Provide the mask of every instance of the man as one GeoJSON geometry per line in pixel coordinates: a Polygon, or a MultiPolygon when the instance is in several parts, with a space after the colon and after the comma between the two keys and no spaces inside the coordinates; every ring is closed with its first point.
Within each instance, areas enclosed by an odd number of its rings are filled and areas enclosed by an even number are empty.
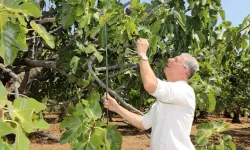
{"type": "Polygon", "coordinates": [[[119,114],[134,126],[138,128],[143,130],[148,129],[152,127],[150,147],[151,150],[194,150],[194,147],[190,139],[190,134],[193,120],[194,116],[195,106],[195,94],[191,86],[189,86],[187,82],[194,74],[198,69],[198,63],[196,59],[188,54],[184,53],[174,58],[169,58],[166,66],[163,71],[166,77],[168,82],[163,81],[157,78],[151,68],[146,55],[149,45],[148,41],[145,39],[139,39],[137,42],[137,52],[140,59],[139,63],[141,76],[144,87],[146,91],[157,99],[148,113],[143,116],[138,115],[131,112],[127,110],[118,104],[115,99],[114,99],[108,95],[104,94],[104,107],[119,114]]]}

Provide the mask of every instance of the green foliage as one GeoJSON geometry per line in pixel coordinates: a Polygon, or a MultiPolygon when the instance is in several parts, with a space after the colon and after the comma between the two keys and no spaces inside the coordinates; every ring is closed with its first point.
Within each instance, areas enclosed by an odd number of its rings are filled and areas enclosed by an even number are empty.
{"type": "Polygon", "coordinates": [[[12,63],[16,57],[19,50],[27,50],[28,47],[27,46],[25,39],[26,39],[25,34],[26,34],[24,29],[23,28],[23,27],[18,24],[15,24],[11,22],[8,22],[1,28],[0,33],[1,31],[0,42],[0,56],[3,58],[5,66],[12,64],[12,63]]]}
{"type": "Polygon", "coordinates": [[[223,135],[220,133],[224,131],[229,127],[221,122],[211,122],[209,123],[204,123],[197,125],[197,133],[195,138],[196,148],[198,150],[236,150],[236,147],[233,141],[232,142],[232,138],[230,135],[226,135],[226,134],[223,135]]]}
{"type": "Polygon", "coordinates": [[[98,92],[92,91],[90,95],[84,101],[84,99],[75,106],[77,107],[69,109],[69,113],[66,117],[64,121],[60,124],[60,128],[66,128],[66,131],[62,135],[60,139],[60,143],[63,144],[69,142],[71,143],[71,149],[105,149],[107,150],[120,149],[122,140],[119,132],[115,130],[117,126],[109,124],[105,129],[105,123],[100,120],[102,112],[99,102],[100,100],[100,96],[98,92]]]}
{"type": "Polygon", "coordinates": [[[24,98],[19,98],[15,99],[13,105],[12,102],[7,100],[7,93],[1,81],[0,85],[0,89],[4,92],[1,93],[1,97],[3,97],[0,101],[0,108],[3,108],[2,117],[1,115],[2,120],[0,122],[0,148],[3,149],[24,150],[29,149],[29,146],[30,142],[26,134],[29,133],[33,132],[39,129],[48,129],[49,127],[48,123],[46,123],[42,117],[41,111],[43,111],[46,107],[44,104],[40,103],[33,99],[29,98],[28,99],[24,98]],[[10,134],[11,133],[12,133],[16,135],[15,142],[12,146],[7,143],[8,142],[3,140],[6,135],[10,134]]]}

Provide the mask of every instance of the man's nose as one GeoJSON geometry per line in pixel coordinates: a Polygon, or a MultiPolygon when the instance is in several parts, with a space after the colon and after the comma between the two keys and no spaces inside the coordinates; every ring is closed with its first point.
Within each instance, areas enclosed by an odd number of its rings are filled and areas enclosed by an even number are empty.
{"type": "Polygon", "coordinates": [[[174,58],[170,58],[169,57],[168,62],[173,62],[174,60],[174,58]]]}

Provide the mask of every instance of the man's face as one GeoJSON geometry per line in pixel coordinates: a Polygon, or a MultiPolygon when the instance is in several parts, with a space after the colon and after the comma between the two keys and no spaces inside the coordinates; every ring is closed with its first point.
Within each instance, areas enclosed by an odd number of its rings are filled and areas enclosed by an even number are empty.
{"type": "Polygon", "coordinates": [[[165,68],[164,69],[165,76],[166,76],[168,80],[179,79],[179,77],[187,76],[188,70],[184,63],[185,59],[185,56],[184,55],[180,55],[178,56],[177,56],[173,58],[169,58],[168,61],[168,62],[165,68]]]}

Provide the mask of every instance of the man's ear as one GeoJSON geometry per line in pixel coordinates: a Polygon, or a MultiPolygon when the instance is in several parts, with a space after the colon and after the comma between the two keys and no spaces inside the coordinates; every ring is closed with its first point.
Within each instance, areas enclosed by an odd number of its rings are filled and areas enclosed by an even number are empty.
{"type": "Polygon", "coordinates": [[[190,76],[189,69],[186,68],[185,71],[187,76],[189,77],[190,76]]]}

